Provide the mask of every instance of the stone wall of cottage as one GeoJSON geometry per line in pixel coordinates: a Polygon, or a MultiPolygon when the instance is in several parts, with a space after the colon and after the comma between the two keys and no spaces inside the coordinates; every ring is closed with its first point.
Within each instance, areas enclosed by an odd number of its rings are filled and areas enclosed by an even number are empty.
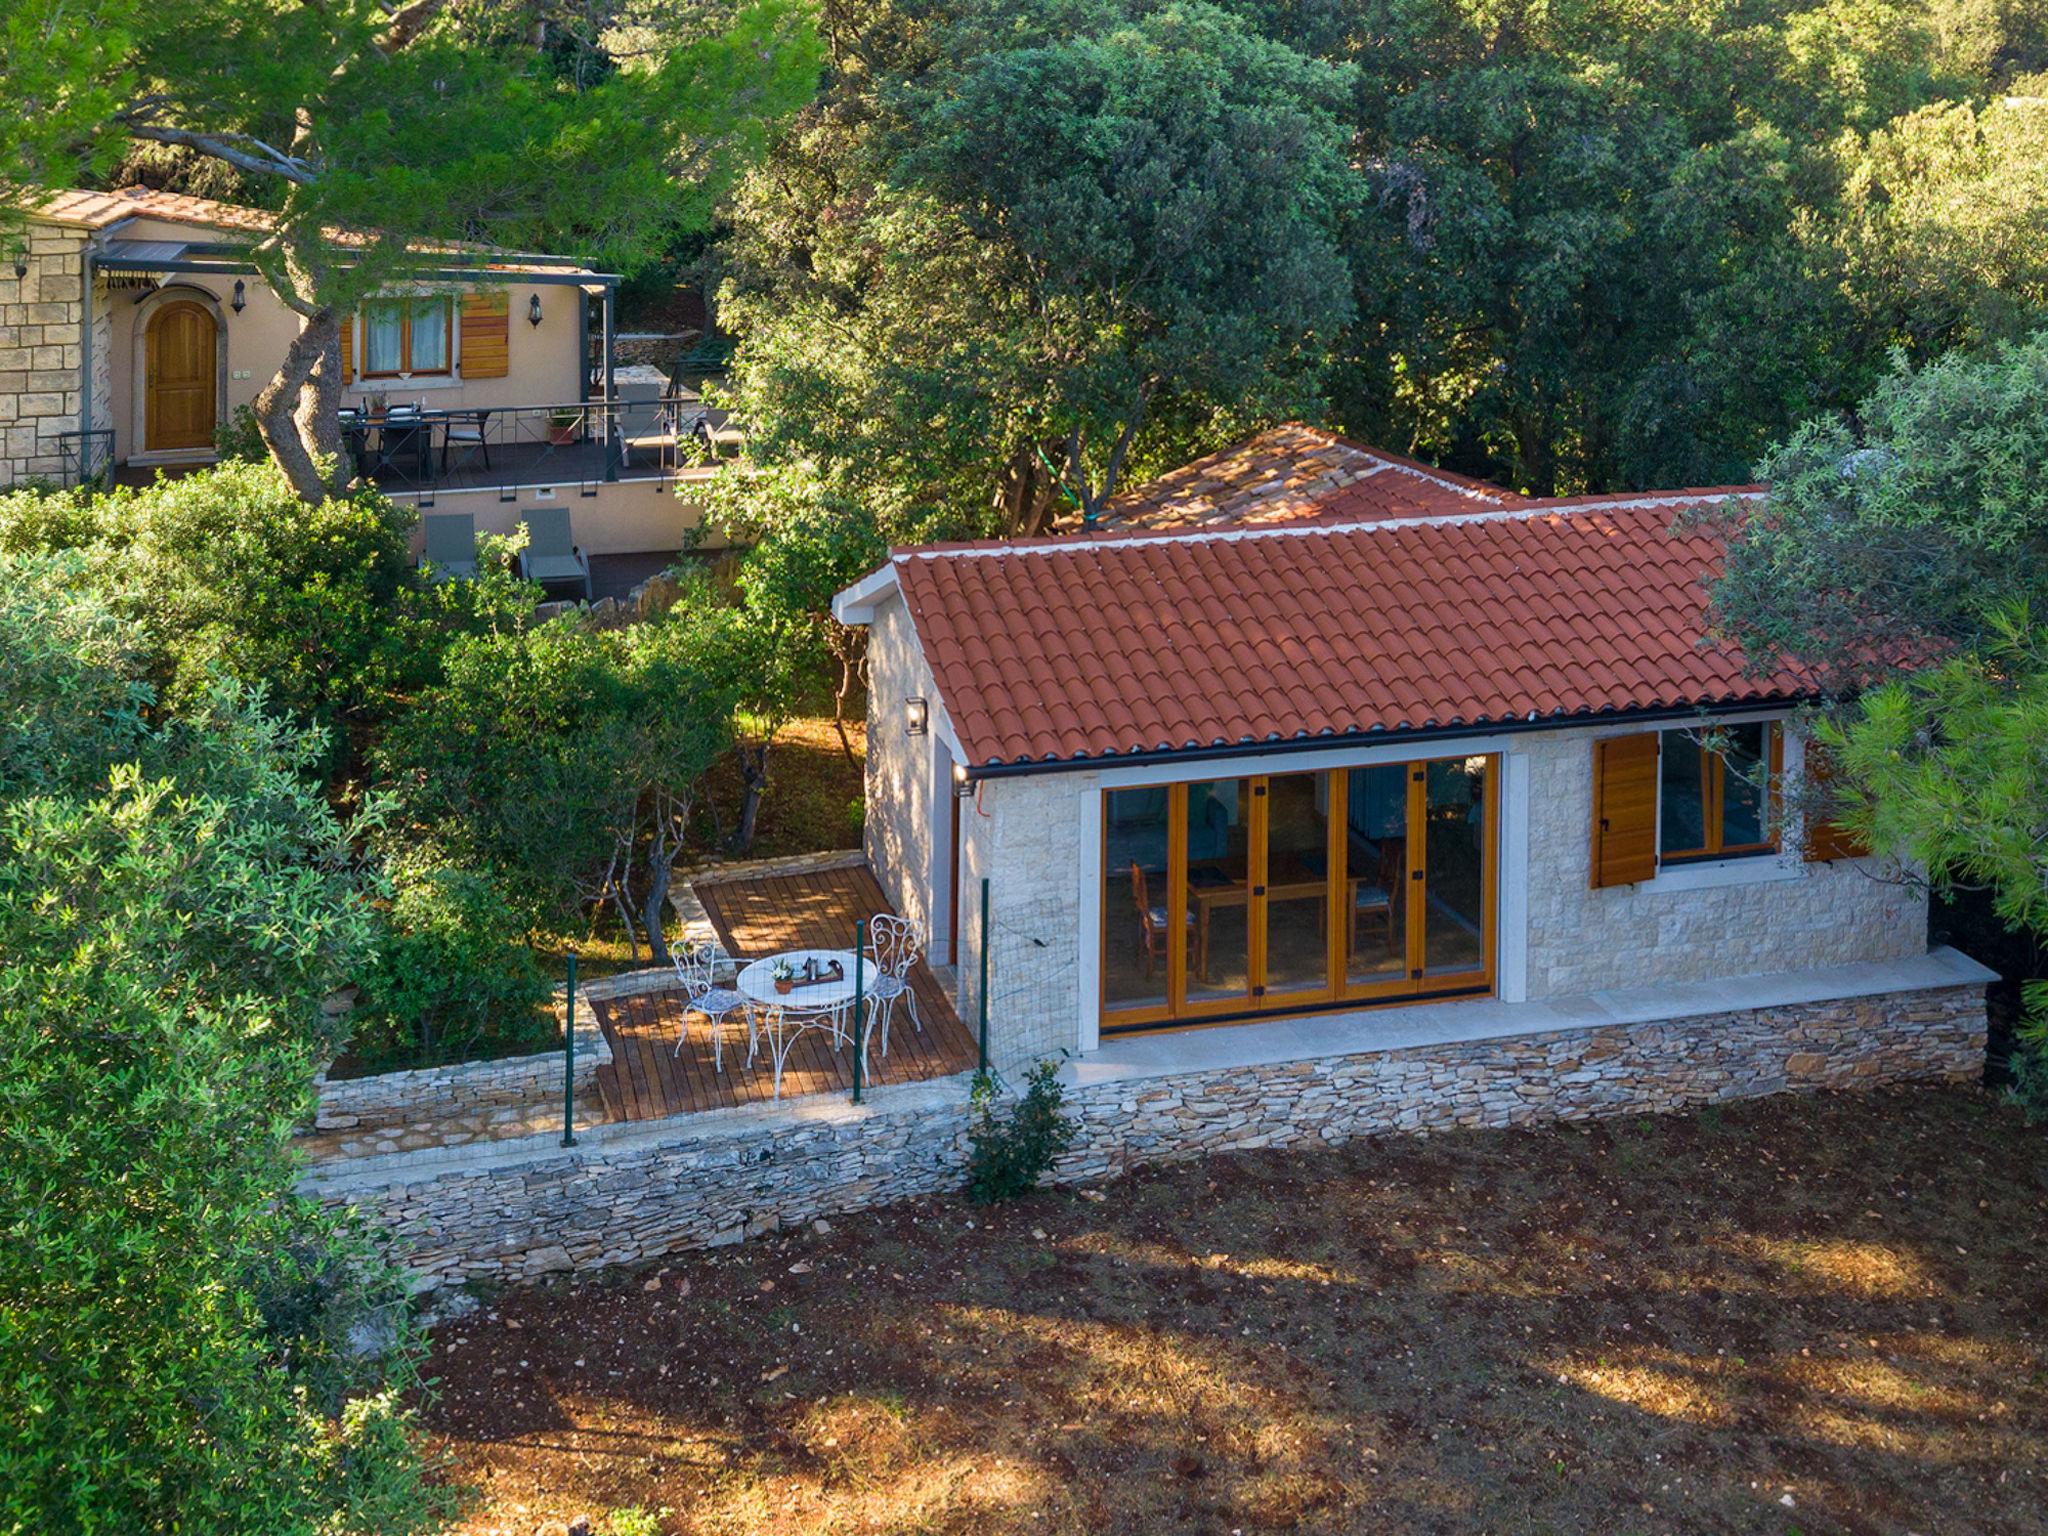
{"type": "MultiPolygon", "coordinates": [[[[38,223],[27,227],[26,274],[17,278],[12,259],[0,259],[0,490],[37,478],[59,479],[67,470],[59,434],[79,429],[84,369],[85,298],[82,290],[84,237],[79,231],[38,223]]],[[[111,333],[102,284],[95,300],[95,425],[106,426],[110,380],[105,344],[111,333]]]]}
{"type": "MultiPolygon", "coordinates": [[[[1983,987],[1968,985],[1567,1031],[1109,1082],[1075,1090],[1070,1100],[1082,1133],[1054,1175],[1058,1182],[1098,1182],[1131,1168],[1241,1149],[1330,1144],[1373,1133],[1509,1126],[1554,1119],[1656,1111],[1785,1091],[1861,1087],[1918,1080],[1975,1081],[1982,1071],[1985,1037],[1983,987]]],[[[425,1289],[472,1280],[522,1283],[557,1271],[633,1263],[682,1249],[718,1245],[816,1218],[958,1187],[964,1155],[966,1079],[956,1078],[880,1091],[861,1107],[838,1097],[594,1129],[568,1150],[539,1139],[439,1153],[367,1158],[315,1168],[305,1188],[333,1205],[356,1205],[388,1227],[425,1289]]]]}
{"type": "Polygon", "coordinates": [[[893,595],[880,604],[870,628],[864,852],[895,912],[942,934],[929,902],[934,819],[934,756],[939,741],[933,729],[913,738],[905,727],[907,698],[924,696],[937,714],[938,702],[933,679],[902,598],[893,595]]]}
{"type": "Polygon", "coordinates": [[[961,1015],[973,1028],[978,1006],[980,952],[979,881],[990,879],[989,972],[990,1016],[1002,1025],[991,1033],[991,1059],[1000,1072],[1013,1073],[1037,1058],[1077,1049],[1081,945],[1099,945],[1101,936],[1081,920],[1082,837],[1089,818],[1100,816],[1100,774],[1086,770],[982,780],[962,807],[961,820],[968,917],[962,934],[957,991],[961,1015]]]}
{"type": "MultiPolygon", "coordinates": [[[[1590,879],[1594,740],[1628,732],[1628,727],[1530,733],[1515,747],[1530,760],[1527,911],[1528,997],[1575,996],[1608,989],[1703,981],[1737,975],[1766,974],[1915,956],[1927,948],[1927,912],[1925,894],[1889,879],[1875,859],[1780,864],[1791,876],[1709,888],[1659,891],[1650,886],[1591,888],[1590,879]]],[[[1755,860],[1751,866],[1760,877],[1779,861],[1755,860]]]]}

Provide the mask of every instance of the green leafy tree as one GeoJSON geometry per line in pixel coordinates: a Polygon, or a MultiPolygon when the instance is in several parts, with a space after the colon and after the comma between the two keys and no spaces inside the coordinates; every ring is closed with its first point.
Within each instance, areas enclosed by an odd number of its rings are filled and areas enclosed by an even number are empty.
{"type": "Polygon", "coordinates": [[[0,38],[28,41],[31,53],[4,66],[22,94],[0,94],[0,171],[42,188],[71,186],[140,141],[234,167],[252,196],[277,212],[275,230],[253,242],[252,258],[301,327],[255,406],[258,427],[299,497],[314,503],[339,484],[340,323],[356,301],[383,285],[470,259],[448,242],[571,248],[622,266],[647,262],[683,229],[703,227],[716,198],[774,121],[808,98],[816,77],[817,46],[799,0],[752,0],[585,79],[561,74],[544,42],[551,6],[458,6],[447,0],[344,0],[312,6],[284,0],[230,0],[203,7],[132,0],[11,0],[0,38]]]}
{"type": "Polygon", "coordinates": [[[0,786],[0,1044],[11,1062],[0,1091],[0,1372],[12,1411],[0,1429],[0,1524],[12,1529],[305,1533],[426,1531],[440,1521],[403,1396],[417,1381],[402,1280],[346,1221],[297,1194],[290,1128],[310,1110],[313,1067],[338,1041],[321,1003],[365,948],[372,924],[348,838],[304,776],[316,745],[231,682],[216,685],[157,727],[131,707],[139,677],[107,643],[120,621],[106,595],[81,580],[78,556],[0,556],[0,673],[58,677],[33,700],[17,689],[0,724],[0,763],[37,765],[0,786]],[[119,679],[96,690],[85,675],[98,668],[119,679]]]}
{"type": "Polygon", "coordinates": [[[1349,311],[1339,234],[1353,185],[1340,118],[1350,75],[1264,38],[1208,4],[984,2],[954,6],[923,27],[893,12],[834,6],[831,86],[736,197],[722,316],[740,338],[732,397],[764,462],[810,461],[833,487],[866,503],[890,531],[939,526],[1037,531],[1061,504],[1096,512],[1144,458],[1140,435],[1209,420],[1246,400],[1312,402],[1317,361],[1349,311]]]}
{"type": "MultiPolygon", "coordinates": [[[[1724,513],[1734,542],[1713,598],[1720,624],[1760,666],[1787,656],[1818,668],[1837,700],[1817,729],[1836,763],[1827,810],[1872,849],[1925,872],[1938,890],[1987,889],[1999,918],[2017,930],[2048,936],[2048,825],[2041,812],[2048,803],[2048,640],[2039,629],[2048,557],[2048,335],[1980,357],[1954,356],[1919,371],[1899,370],[1863,403],[1856,426],[1833,418],[1810,423],[1764,463],[1771,487],[1762,507],[1724,513]]],[[[2048,986],[2028,986],[2029,1018],[2015,1062],[2019,1085],[2037,1111],[2048,1111],[2048,986]]]]}
{"type": "Polygon", "coordinates": [[[425,841],[461,868],[490,872],[526,928],[559,933],[592,903],[611,901],[630,936],[644,924],[656,959],[666,959],[664,908],[669,868],[680,849],[701,776],[729,743],[735,704],[733,627],[728,611],[691,592],[662,621],[601,631],[570,615],[530,629],[459,638],[447,655],[445,681],[422,692],[411,711],[394,722],[376,757],[382,774],[402,810],[388,838],[394,847],[425,841]]]}

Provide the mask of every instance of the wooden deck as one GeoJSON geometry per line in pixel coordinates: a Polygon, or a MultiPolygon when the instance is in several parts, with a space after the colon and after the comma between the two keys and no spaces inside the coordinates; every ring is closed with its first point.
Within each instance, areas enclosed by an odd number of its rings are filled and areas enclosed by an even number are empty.
{"type": "MultiPolygon", "coordinates": [[[[614,1120],[641,1120],[770,1100],[773,1074],[765,1052],[747,1068],[745,1024],[737,1020],[725,1030],[723,1072],[714,1072],[708,1027],[693,1017],[680,1056],[675,1051],[682,1014],[679,990],[607,999],[592,1005],[612,1047],[614,1061],[596,1074],[606,1107],[614,1120]]],[[[864,865],[820,872],[702,883],[695,890],[727,949],[744,960],[796,948],[853,948],[855,921],[890,910],[872,874],[864,865]]],[[[883,1058],[876,1043],[870,1050],[871,1083],[880,1086],[971,1072],[977,1060],[976,1042],[927,966],[919,964],[911,978],[924,1028],[920,1034],[900,1008],[891,1025],[890,1054],[883,1058]]],[[[834,1049],[827,1032],[804,1033],[791,1051],[783,1077],[782,1097],[852,1091],[852,1048],[834,1049]]]]}

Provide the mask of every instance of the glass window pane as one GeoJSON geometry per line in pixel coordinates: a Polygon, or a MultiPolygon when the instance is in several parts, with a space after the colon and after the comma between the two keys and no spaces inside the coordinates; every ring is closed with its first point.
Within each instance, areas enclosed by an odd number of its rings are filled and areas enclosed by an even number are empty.
{"type": "Polygon", "coordinates": [[[367,373],[397,373],[402,367],[401,334],[401,307],[395,300],[365,304],[363,311],[365,336],[363,371],[367,373]]]}
{"type": "Polygon", "coordinates": [[[1268,993],[1322,991],[1328,987],[1328,920],[1329,860],[1328,775],[1290,774],[1269,778],[1267,800],[1266,986],[1268,993]]]}
{"type": "Polygon", "coordinates": [[[1249,996],[1249,861],[1248,835],[1249,779],[1235,779],[1192,784],[1187,787],[1187,870],[1189,909],[1194,915],[1193,955],[1188,974],[1187,998],[1196,1002],[1243,998],[1249,996]]]}
{"type": "MultiPolygon", "coordinates": [[[[1105,1005],[1110,1011],[1162,1007],[1167,1002],[1171,936],[1168,912],[1169,790],[1163,787],[1110,791],[1106,795],[1103,979],[1105,1005]]],[[[1191,926],[1183,922],[1184,943],[1191,926]]]]}
{"type": "Polygon", "coordinates": [[[1767,834],[1765,802],[1767,727],[1763,722],[1726,727],[1721,733],[1723,749],[1722,847],[1733,848],[1763,844],[1767,834]]]}
{"type": "Polygon", "coordinates": [[[1346,870],[1348,894],[1347,980],[1360,984],[1397,977],[1405,972],[1405,901],[1408,883],[1407,792],[1409,765],[1398,764],[1348,770],[1346,777],[1346,870]]]}
{"type": "Polygon", "coordinates": [[[1706,824],[1703,791],[1703,753],[1697,740],[1685,731],[1662,732],[1660,758],[1660,849],[1664,856],[1702,851],[1706,846],[1706,824]]]}
{"type": "Polygon", "coordinates": [[[417,373],[446,372],[449,366],[448,347],[449,300],[443,298],[413,300],[411,311],[411,371],[417,373]]]}
{"type": "Polygon", "coordinates": [[[1433,761],[1426,766],[1424,975],[1434,977],[1485,967],[1485,874],[1490,831],[1486,814],[1488,757],[1433,761]]]}

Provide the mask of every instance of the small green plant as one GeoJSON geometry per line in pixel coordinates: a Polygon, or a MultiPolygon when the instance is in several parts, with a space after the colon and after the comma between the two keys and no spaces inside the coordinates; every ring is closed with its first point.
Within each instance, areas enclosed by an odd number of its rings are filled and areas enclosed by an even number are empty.
{"type": "Polygon", "coordinates": [[[2037,979],[2023,982],[2024,1016],[2017,1029],[2009,1062],[2012,1080],[2006,1092],[2007,1100],[2020,1108],[2030,1125],[2048,1119],[2048,980],[2037,979]]]}
{"type": "Polygon", "coordinates": [[[1063,1108],[1064,1091],[1057,1079],[1058,1061],[1048,1058],[1040,1060],[1028,1073],[1026,1090],[1006,1119],[997,1117],[997,1085],[987,1069],[977,1073],[972,1087],[967,1194],[975,1204],[990,1204],[1018,1197],[1032,1190],[1079,1133],[1077,1123],[1063,1108]]]}
{"type": "Polygon", "coordinates": [[[252,408],[245,404],[236,407],[230,418],[216,428],[215,449],[220,460],[259,463],[267,462],[270,457],[269,448],[262,436],[252,408]]]}
{"type": "Polygon", "coordinates": [[[606,1536],[660,1536],[660,1514],[640,1506],[613,1509],[606,1518],[604,1529],[606,1536]]]}

